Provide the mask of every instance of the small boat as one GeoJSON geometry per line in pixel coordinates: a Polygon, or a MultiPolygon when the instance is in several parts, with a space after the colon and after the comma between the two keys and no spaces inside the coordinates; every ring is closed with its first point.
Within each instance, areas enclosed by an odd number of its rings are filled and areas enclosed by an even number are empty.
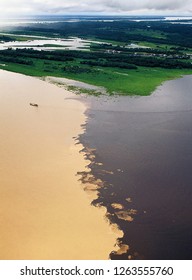
{"type": "Polygon", "coordinates": [[[38,107],[38,104],[34,103],[30,103],[30,106],[38,107]]]}

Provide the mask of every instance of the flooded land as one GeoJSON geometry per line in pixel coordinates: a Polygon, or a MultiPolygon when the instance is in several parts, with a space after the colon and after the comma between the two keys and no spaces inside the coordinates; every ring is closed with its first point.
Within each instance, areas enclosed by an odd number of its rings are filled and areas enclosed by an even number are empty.
{"type": "Polygon", "coordinates": [[[81,125],[85,123],[85,106],[77,100],[71,99],[74,95],[62,89],[37,79],[0,70],[0,82],[1,86],[0,97],[0,184],[1,207],[0,212],[0,259],[108,259],[110,252],[115,249],[116,238],[121,235],[120,231],[114,231],[105,218],[105,210],[96,208],[90,205],[92,199],[85,193],[77,172],[88,170],[86,166],[90,163],[84,158],[84,154],[79,152],[84,147],[80,144],[76,145],[74,137],[83,132],[81,125]],[[38,107],[29,105],[31,103],[38,104],[38,107]]]}
{"type": "MultiPolygon", "coordinates": [[[[27,41],[22,41],[4,42],[0,42],[0,50],[4,50],[10,48],[16,49],[21,48],[19,49],[24,49],[28,48],[28,49],[32,48],[35,50],[65,50],[65,49],[69,50],[73,50],[84,49],[85,50],[90,47],[90,41],[83,40],[80,38],[70,38],[68,39],[52,38],[40,36],[35,37],[29,36],[27,41]]],[[[18,38],[22,39],[23,35],[17,35],[17,39],[18,38]]],[[[12,34],[2,33],[5,35],[10,35],[12,34]]]]}

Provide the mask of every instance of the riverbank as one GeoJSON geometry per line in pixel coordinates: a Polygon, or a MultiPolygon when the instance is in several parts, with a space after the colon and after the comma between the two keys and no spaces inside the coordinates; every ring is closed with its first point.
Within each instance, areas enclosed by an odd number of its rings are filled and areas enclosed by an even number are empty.
{"type": "Polygon", "coordinates": [[[1,160],[0,169],[0,194],[1,198],[0,221],[1,228],[0,237],[0,259],[107,259],[110,252],[116,249],[115,244],[118,237],[123,235],[118,230],[114,231],[104,218],[105,210],[96,208],[90,205],[92,199],[85,193],[76,173],[88,170],[89,161],[85,159],[83,153],[79,153],[83,146],[75,142],[75,138],[82,133],[86,118],[84,113],[86,108],[81,102],[73,99],[74,95],[55,86],[31,77],[4,71],[0,71],[1,90],[0,95],[0,123],[1,131],[0,156],[1,160]],[[38,107],[29,106],[30,102],[37,103],[38,107]]]}

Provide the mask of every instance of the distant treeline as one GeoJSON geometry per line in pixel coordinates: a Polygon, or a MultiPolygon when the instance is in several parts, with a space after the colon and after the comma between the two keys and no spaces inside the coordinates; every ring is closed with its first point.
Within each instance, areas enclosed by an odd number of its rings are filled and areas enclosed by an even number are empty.
{"type": "Polygon", "coordinates": [[[117,58],[114,57],[108,60],[106,60],[100,61],[102,60],[94,61],[84,61],[80,63],[82,64],[86,64],[91,66],[112,67],[116,67],[128,69],[134,69],[138,68],[135,66],[152,67],[157,67],[173,69],[176,68],[183,69],[181,68],[192,69],[192,64],[189,62],[185,62],[177,60],[169,59],[161,59],[153,57],[140,57],[142,56],[133,57],[129,56],[122,58],[119,57],[117,58]]]}
{"type": "Polygon", "coordinates": [[[0,41],[4,42],[8,42],[13,41],[15,40],[11,37],[6,35],[0,35],[0,41]]]}
{"type": "Polygon", "coordinates": [[[2,50],[4,51],[0,51],[0,61],[4,62],[20,64],[29,65],[33,65],[33,61],[25,58],[26,57],[20,56],[22,57],[18,56],[17,55],[16,51],[2,50]]]}
{"type": "Polygon", "coordinates": [[[80,65],[84,65],[104,67],[110,67],[130,69],[135,69],[139,66],[150,67],[175,68],[187,68],[192,69],[192,64],[188,61],[179,60],[179,59],[150,56],[136,55],[132,54],[120,53],[96,52],[78,51],[73,50],[69,50],[45,51],[39,51],[31,49],[8,49],[6,50],[0,51],[0,60],[5,62],[9,62],[29,65],[33,65],[33,59],[42,59],[45,61],[54,61],[66,63],[76,61],[80,65]]]}
{"type": "Polygon", "coordinates": [[[189,58],[189,55],[183,54],[182,50],[183,51],[187,51],[188,50],[187,48],[177,47],[171,47],[169,51],[169,49],[160,49],[141,47],[128,47],[128,45],[121,46],[117,45],[116,46],[111,44],[102,43],[100,44],[93,44],[90,46],[91,50],[100,51],[98,50],[104,51],[102,50],[111,51],[130,53],[147,53],[151,54],[151,53],[159,55],[159,54],[172,55],[174,56],[175,55],[185,56],[185,60],[189,58]]]}
{"type": "Polygon", "coordinates": [[[32,26],[24,27],[19,27],[15,30],[23,31],[27,34],[38,34],[45,33],[50,35],[48,36],[75,36],[87,38],[89,37],[93,37],[104,40],[110,40],[129,43],[133,41],[138,41],[149,42],[157,44],[164,44],[175,45],[185,47],[192,47],[192,43],[191,28],[192,24],[174,24],[164,21],[151,21],[135,22],[127,20],[120,20],[118,21],[109,22],[101,21],[90,21],[68,22],[64,22],[47,24],[36,24],[32,26]]]}
{"type": "Polygon", "coordinates": [[[10,48],[5,50],[0,51],[0,59],[8,62],[28,64],[32,63],[32,59],[31,61],[26,60],[29,58],[42,59],[48,60],[63,61],[63,62],[68,61],[72,61],[75,59],[72,57],[67,55],[63,55],[63,52],[57,52],[55,51],[51,52],[43,51],[39,51],[31,49],[26,49],[28,48],[22,49],[14,49],[10,48]],[[25,61],[26,63],[23,62],[25,61]]]}
{"type": "Polygon", "coordinates": [[[115,67],[127,69],[137,69],[137,67],[135,65],[124,62],[112,61],[82,61],[81,64],[86,64],[92,66],[109,67],[115,67]]]}

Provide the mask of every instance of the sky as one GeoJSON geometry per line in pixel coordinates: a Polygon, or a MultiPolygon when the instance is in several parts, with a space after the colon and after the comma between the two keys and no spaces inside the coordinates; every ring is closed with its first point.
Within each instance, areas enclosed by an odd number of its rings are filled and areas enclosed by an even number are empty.
{"type": "Polygon", "coordinates": [[[17,15],[54,14],[102,14],[133,15],[187,15],[192,16],[192,0],[0,0],[0,15],[8,16],[17,15]]]}

